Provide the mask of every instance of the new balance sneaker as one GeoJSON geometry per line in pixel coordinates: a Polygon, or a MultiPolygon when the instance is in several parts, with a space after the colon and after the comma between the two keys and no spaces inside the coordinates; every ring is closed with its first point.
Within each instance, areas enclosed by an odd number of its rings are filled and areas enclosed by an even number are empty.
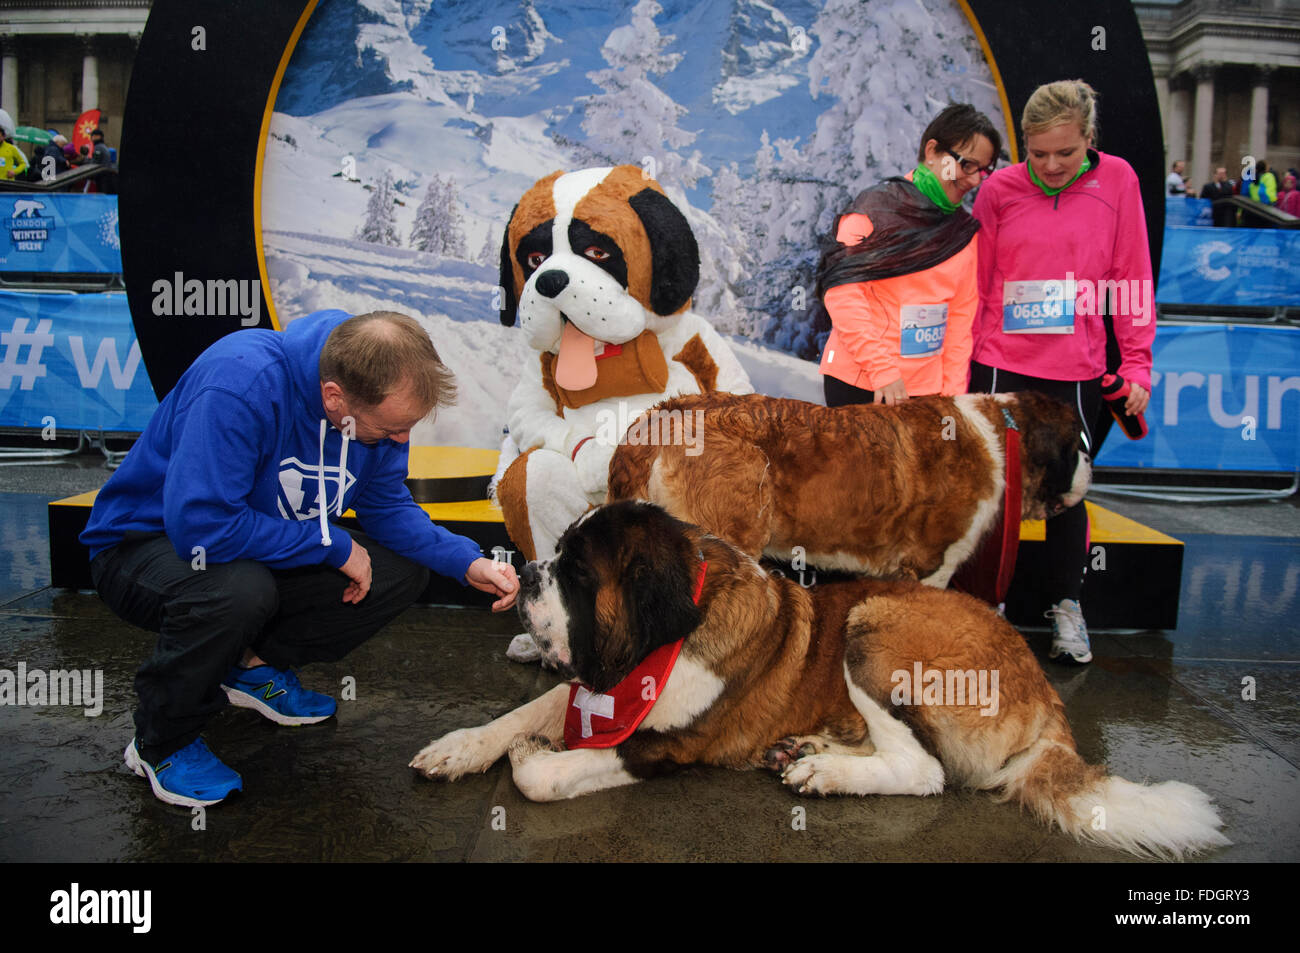
{"type": "Polygon", "coordinates": [[[123,753],[126,766],[139,776],[148,778],[155,797],[169,804],[191,807],[212,805],[221,802],[232,792],[242,790],[242,780],[240,775],[220,761],[207,747],[203,739],[199,738],[165,758],[151,765],[142,757],[137,746],[137,741],[134,737],[123,753]]]}
{"type": "Polygon", "coordinates": [[[267,665],[247,669],[237,666],[230,671],[222,685],[232,705],[256,710],[269,719],[281,725],[302,725],[318,723],[334,715],[337,708],[335,700],[330,696],[304,689],[293,670],[279,670],[267,665]]]}
{"type": "Polygon", "coordinates": [[[1059,602],[1045,612],[1044,616],[1052,620],[1053,636],[1049,657],[1053,660],[1069,664],[1085,664],[1092,660],[1089,637],[1078,601],[1066,599],[1059,602]]]}

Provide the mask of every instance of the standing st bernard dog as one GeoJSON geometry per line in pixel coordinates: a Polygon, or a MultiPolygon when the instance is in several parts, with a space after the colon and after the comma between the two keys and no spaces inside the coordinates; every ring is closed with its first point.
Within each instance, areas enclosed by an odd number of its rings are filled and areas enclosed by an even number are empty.
{"type": "Polygon", "coordinates": [[[1176,858],[1228,843],[1209,797],[1183,782],[1137,785],[1087,764],[1078,756],[1062,704],[1020,636],[992,610],[971,597],[910,582],[859,579],[804,588],[759,566],[736,548],[645,503],[628,501],[595,509],[566,532],[553,559],[524,568],[519,612],[548,660],[584,684],[565,684],[484,726],[453,731],[417,753],[410,765],[430,777],[451,780],[485,770],[508,752],[517,786],[532,801],[565,799],[642,780],[693,762],[742,769],[766,765],[780,769],[785,785],[802,794],[936,794],[953,784],[999,792],[1076,837],[1139,854],[1176,858]],[[598,728],[610,723],[609,741],[601,742],[598,728]]]}
{"type": "Polygon", "coordinates": [[[1027,393],[916,398],[897,405],[854,405],[830,408],[795,400],[715,394],[666,401],[632,424],[611,462],[608,499],[646,499],[666,507],[672,514],[724,538],[751,555],[790,561],[797,546],[810,567],[885,577],[910,577],[942,589],[995,524],[1007,485],[1007,428],[1013,423],[1019,435],[1020,519],[1042,519],[1082,500],[1090,481],[1090,464],[1081,447],[1079,420],[1071,408],[1042,394],[1027,393]],[[682,440],[683,421],[692,427],[691,441],[682,440]]]}

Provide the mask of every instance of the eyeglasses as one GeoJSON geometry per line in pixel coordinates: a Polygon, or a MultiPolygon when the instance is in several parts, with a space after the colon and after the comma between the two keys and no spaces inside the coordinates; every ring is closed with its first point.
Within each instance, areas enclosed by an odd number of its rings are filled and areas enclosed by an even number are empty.
{"type": "Polygon", "coordinates": [[[976,160],[963,157],[951,149],[945,149],[948,155],[958,162],[963,175],[971,175],[978,172],[982,180],[991,175],[996,170],[996,156],[993,163],[986,167],[981,167],[976,160]]]}

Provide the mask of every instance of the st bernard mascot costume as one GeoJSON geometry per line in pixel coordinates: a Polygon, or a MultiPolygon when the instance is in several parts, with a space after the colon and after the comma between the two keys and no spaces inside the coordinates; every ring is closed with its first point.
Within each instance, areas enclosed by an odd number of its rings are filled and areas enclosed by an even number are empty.
{"type": "Polygon", "coordinates": [[[734,355],[707,321],[689,309],[699,277],[698,247],[685,217],[638,165],[549,174],[528,190],[513,209],[501,251],[502,324],[520,326],[539,355],[522,368],[522,376],[508,404],[508,432],[494,486],[510,537],[529,560],[549,558],[565,529],[606,495],[610,460],[630,421],[668,397],[711,392],[752,393],[750,382],[734,355]]]}

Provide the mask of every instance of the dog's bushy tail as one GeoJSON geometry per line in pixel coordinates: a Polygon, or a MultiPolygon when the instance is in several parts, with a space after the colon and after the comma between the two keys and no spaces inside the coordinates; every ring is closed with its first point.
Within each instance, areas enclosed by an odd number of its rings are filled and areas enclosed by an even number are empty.
{"type": "Polygon", "coordinates": [[[1191,785],[1176,781],[1140,785],[1106,773],[1102,768],[1086,764],[1077,752],[1062,710],[1058,708],[1046,731],[1029,748],[1013,757],[991,778],[988,787],[1002,790],[999,800],[1016,800],[1047,824],[1056,824],[1078,840],[1127,851],[1138,856],[1180,860],[1202,851],[1232,843],[1218,830],[1223,825],[1208,795],[1191,785]]]}

